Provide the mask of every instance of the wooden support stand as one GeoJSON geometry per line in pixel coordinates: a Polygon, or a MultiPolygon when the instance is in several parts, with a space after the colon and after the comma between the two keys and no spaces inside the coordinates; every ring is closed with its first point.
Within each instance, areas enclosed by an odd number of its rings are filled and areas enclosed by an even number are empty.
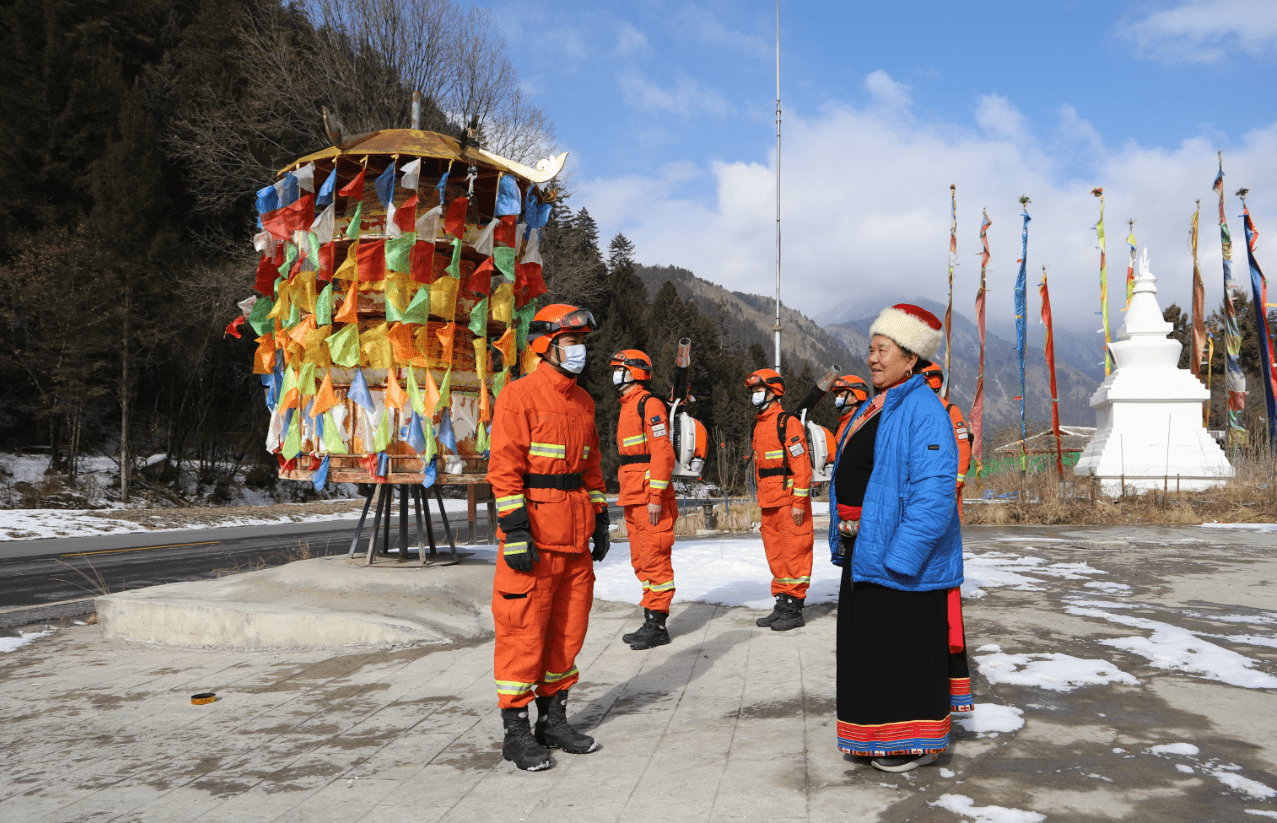
{"type": "MultiPolygon", "coordinates": [[[[413,504],[417,529],[418,564],[422,566],[431,565],[454,565],[460,561],[455,538],[449,523],[439,485],[432,487],[451,555],[440,558],[433,533],[431,516],[425,489],[418,485],[399,484],[400,502],[398,533],[394,546],[398,551],[397,561],[402,563],[408,560],[409,536],[409,502],[413,504]],[[426,552],[427,543],[429,547],[429,561],[426,552]]],[[[365,565],[372,565],[374,554],[389,556],[391,552],[391,524],[395,484],[377,484],[368,494],[348,555],[354,557],[359,544],[370,508],[374,511],[373,523],[369,531],[365,559],[365,565]],[[381,545],[378,552],[377,547],[379,536],[381,545]]]]}

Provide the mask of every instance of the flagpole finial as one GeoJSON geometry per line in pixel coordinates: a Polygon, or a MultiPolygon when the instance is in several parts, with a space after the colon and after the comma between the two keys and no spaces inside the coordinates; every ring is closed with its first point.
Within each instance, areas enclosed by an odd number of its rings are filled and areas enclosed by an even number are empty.
{"type": "Polygon", "coordinates": [[[1031,202],[1029,197],[1026,195],[1022,195],[1018,201],[1022,206],[1027,208],[1027,205],[1031,202]]]}
{"type": "Polygon", "coordinates": [[[1096,187],[1091,190],[1091,195],[1098,197],[1103,197],[1104,191],[1102,187],[1096,187]]]}
{"type": "Polygon", "coordinates": [[[1250,189],[1244,187],[1237,190],[1236,195],[1243,200],[1243,204],[1250,189]]]}

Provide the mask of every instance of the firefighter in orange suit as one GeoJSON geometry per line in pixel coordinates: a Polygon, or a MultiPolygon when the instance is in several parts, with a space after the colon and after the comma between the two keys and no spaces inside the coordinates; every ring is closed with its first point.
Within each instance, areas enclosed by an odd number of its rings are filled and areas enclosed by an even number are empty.
{"type": "MultiPolygon", "coordinates": [[[[953,423],[958,451],[958,468],[956,480],[957,509],[960,523],[962,515],[962,490],[965,484],[965,478],[970,466],[972,455],[971,448],[973,437],[959,408],[954,404],[942,399],[946,409],[953,423]]],[[[943,371],[934,363],[928,363],[921,372],[931,388],[939,395],[944,383],[943,371]]]]}
{"type": "MultiPolygon", "coordinates": [[[[853,375],[842,375],[835,380],[830,389],[834,396],[834,403],[840,414],[837,431],[834,439],[836,444],[840,444],[844,434],[862,404],[869,399],[869,386],[863,379],[853,375]]],[[[831,465],[836,453],[837,445],[829,451],[831,465]]]]}
{"type": "Polygon", "coordinates": [[[613,382],[621,396],[617,433],[617,442],[620,458],[618,504],[624,508],[632,565],[644,591],[641,603],[645,612],[645,622],[637,631],[621,636],[635,650],[649,649],[671,642],[666,623],[675,589],[671,558],[677,509],[671,477],[675,462],[673,446],[669,437],[667,413],[662,402],[647,390],[653,370],[650,358],[641,350],[627,349],[612,355],[613,382]]]}
{"type": "Polygon", "coordinates": [[[803,426],[799,417],[782,411],[779,399],[784,393],[784,379],[773,369],[760,369],[751,374],[746,381],[756,413],[752,440],[759,504],[762,511],[761,531],[765,550],[773,578],[771,590],[777,601],[773,611],[755,622],[777,632],[804,626],[802,611],[810,580],[813,558],[813,532],[810,493],[812,470],[803,426]]]}
{"type": "Polygon", "coordinates": [[[568,691],[580,678],[574,662],[586,635],[595,577],[591,561],[602,561],[608,549],[609,527],[593,401],[575,380],[585,366],[585,335],[597,327],[591,312],[556,303],[538,310],[528,328],[528,348],[542,358],[530,373],[505,387],[494,406],[488,476],[499,511],[500,542],[491,603],[496,630],[494,672],[504,728],[503,756],[522,770],[551,768],[550,747],[580,755],[597,750],[597,742],[568,724],[565,707],[568,691]],[[528,706],[535,699],[539,712],[534,731],[529,725],[528,706]]]}

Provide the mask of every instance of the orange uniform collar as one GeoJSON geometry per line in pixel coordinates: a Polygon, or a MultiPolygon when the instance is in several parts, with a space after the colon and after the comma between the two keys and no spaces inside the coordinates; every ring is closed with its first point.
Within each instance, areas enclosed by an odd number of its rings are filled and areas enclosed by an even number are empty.
{"type": "Polygon", "coordinates": [[[561,372],[551,364],[542,359],[535,370],[548,380],[552,388],[566,395],[577,382],[575,376],[569,376],[561,372]]]}

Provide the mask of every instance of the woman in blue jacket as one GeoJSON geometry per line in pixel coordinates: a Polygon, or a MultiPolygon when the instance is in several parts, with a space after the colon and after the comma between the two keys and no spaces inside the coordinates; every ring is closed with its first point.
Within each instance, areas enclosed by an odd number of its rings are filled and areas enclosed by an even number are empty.
{"type": "Polygon", "coordinates": [[[934,762],[948,746],[950,724],[948,591],[960,585],[963,574],[960,528],[953,491],[958,458],[952,423],[939,398],[917,372],[934,355],[942,340],[941,321],[925,310],[907,303],[885,308],[872,326],[868,362],[876,398],[863,406],[840,440],[830,488],[831,521],[830,542],[834,563],[843,567],[838,614],[837,669],[837,709],[839,748],[845,752],[871,758],[874,768],[899,773],[934,762]]]}

